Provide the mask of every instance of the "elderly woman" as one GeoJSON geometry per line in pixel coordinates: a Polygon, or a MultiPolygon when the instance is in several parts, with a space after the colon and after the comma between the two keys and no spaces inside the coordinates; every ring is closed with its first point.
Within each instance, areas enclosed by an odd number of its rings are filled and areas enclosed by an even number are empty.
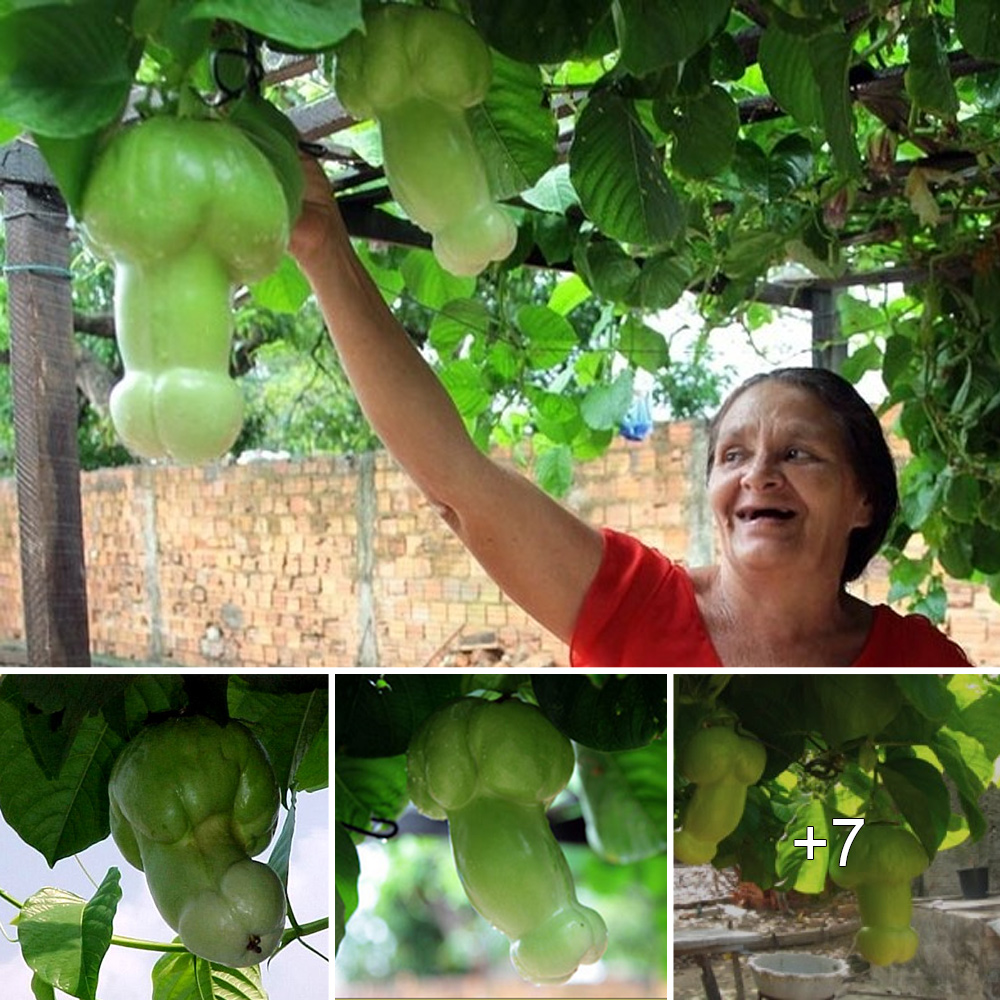
{"type": "Polygon", "coordinates": [[[943,672],[969,668],[962,651],[920,616],[900,616],[886,606],[873,607],[847,593],[844,585],[858,576],[882,543],[897,502],[894,467],[876,417],[848,383],[827,371],[787,368],[748,381],[729,398],[712,424],[707,484],[722,547],[718,565],[688,570],[626,535],[589,526],[521,476],[492,462],[470,439],[446,392],[392,315],[355,255],[322,168],[309,160],[305,207],[293,234],[292,250],[312,287],[358,399],[381,440],[501,589],[540,623],[570,645],[572,665],[593,670],[624,671],[646,668],[710,668],[732,670],[927,667],[943,672]]]}

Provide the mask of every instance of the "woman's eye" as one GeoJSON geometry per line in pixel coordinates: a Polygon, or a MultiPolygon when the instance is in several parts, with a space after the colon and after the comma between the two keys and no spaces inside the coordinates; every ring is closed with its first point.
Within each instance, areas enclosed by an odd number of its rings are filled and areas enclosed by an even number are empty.
{"type": "Polygon", "coordinates": [[[796,447],[792,447],[786,450],[786,458],[793,461],[805,459],[809,457],[808,452],[801,448],[796,447]]]}

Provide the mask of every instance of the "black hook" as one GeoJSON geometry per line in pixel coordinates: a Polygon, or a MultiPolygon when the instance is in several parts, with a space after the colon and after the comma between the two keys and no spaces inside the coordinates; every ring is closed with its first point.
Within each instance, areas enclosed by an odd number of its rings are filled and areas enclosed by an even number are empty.
{"type": "Polygon", "coordinates": [[[399,824],[393,820],[372,816],[371,823],[387,827],[387,831],[383,832],[376,830],[369,830],[341,821],[344,827],[354,832],[379,839],[390,839],[398,834],[399,830],[399,824]]]}

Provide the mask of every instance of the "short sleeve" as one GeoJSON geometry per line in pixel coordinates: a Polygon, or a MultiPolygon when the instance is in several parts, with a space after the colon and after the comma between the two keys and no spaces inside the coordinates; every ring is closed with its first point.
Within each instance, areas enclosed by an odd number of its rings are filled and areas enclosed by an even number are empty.
{"type": "Polygon", "coordinates": [[[973,668],[971,662],[960,646],[943,633],[927,618],[919,614],[901,615],[886,605],[876,607],[876,618],[868,643],[852,667],[860,669],[884,669],[888,668],[912,670],[930,669],[941,673],[966,672],[973,668]]]}
{"type": "Polygon", "coordinates": [[[604,548],[600,567],[586,595],[571,639],[570,656],[572,666],[599,671],[630,671],[651,668],[691,669],[722,668],[702,622],[691,581],[685,570],[658,552],[626,534],[604,528],[602,532],[604,548]]]}

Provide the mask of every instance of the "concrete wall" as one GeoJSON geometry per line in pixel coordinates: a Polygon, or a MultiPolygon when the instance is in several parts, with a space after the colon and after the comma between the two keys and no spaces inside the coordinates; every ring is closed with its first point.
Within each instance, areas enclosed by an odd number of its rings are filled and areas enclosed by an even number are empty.
{"type": "MultiPolygon", "coordinates": [[[[499,659],[522,666],[565,665],[566,649],[502,596],[393,462],[383,452],[350,459],[333,457],[192,469],[140,466],[86,473],[82,478],[85,544],[92,644],[95,654],[147,663],[191,666],[398,667],[491,665],[499,659]]],[[[696,565],[712,560],[713,532],[703,490],[705,440],[703,424],[685,422],[660,426],[646,443],[616,442],[606,455],[582,467],[566,504],[590,522],[630,531],[672,556],[696,565]]],[[[0,645],[24,643],[15,483],[0,480],[0,645]]],[[[952,583],[948,628],[979,664],[998,665],[1000,609],[982,588],[952,583]]],[[[884,566],[876,563],[857,589],[868,600],[883,601],[889,588],[884,566]]]]}

